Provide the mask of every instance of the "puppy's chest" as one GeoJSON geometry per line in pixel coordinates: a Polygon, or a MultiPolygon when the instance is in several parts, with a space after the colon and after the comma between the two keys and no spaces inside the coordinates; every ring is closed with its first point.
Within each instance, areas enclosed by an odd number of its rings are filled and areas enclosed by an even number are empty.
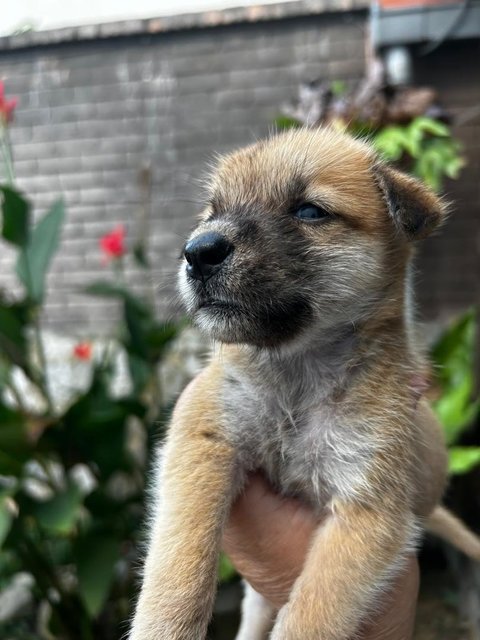
{"type": "Polygon", "coordinates": [[[343,406],[329,397],[298,401],[293,397],[279,399],[278,395],[266,393],[250,385],[237,383],[226,388],[224,406],[227,428],[239,454],[240,466],[247,471],[260,469],[283,494],[298,496],[320,509],[333,497],[350,497],[364,486],[370,462],[375,448],[368,430],[345,411],[343,406]]]}

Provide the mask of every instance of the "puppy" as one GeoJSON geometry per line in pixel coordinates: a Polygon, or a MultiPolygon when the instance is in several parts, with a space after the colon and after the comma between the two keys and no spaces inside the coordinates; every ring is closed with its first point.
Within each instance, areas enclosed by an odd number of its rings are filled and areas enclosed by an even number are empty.
{"type": "Polygon", "coordinates": [[[164,449],[158,496],[142,588],[130,638],[134,640],[204,640],[214,601],[218,554],[223,529],[232,501],[241,489],[249,472],[260,469],[281,494],[299,497],[324,517],[287,604],[276,612],[252,590],[247,590],[244,621],[238,637],[242,640],[276,640],[344,640],[351,638],[373,607],[377,596],[401,570],[407,553],[415,548],[429,516],[432,528],[480,560],[480,541],[439,505],[446,479],[446,454],[439,426],[419,391],[428,364],[415,341],[410,284],[410,261],[414,244],[438,226],[445,215],[441,201],[422,184],[381,162],[369,146],[331,130],[292,130],[221,158],[209,184],[209,197],[199,225],[186,245],[179,279],[181,295],[192,318],[216,343],[213,359],[178,399],[164,449]]]}

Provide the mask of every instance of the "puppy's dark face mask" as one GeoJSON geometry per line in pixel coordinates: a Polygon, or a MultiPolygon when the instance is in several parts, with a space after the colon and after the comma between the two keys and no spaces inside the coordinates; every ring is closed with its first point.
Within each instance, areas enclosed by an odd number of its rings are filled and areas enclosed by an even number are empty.
{"type": "Polygon", "coordinates": [[[331,130],[299,130],[283,134],[234,153],[221,160],[210,182],[210,197],[200,223],[185,246],[185,259],[179,274],[180,291],[187,309],[197,324],[214,338],[223,342],[252,344],[261,347],[274,347],[336,327],[359,323],[399,284],[402,288],[411,241],[436,226],[441,216],[441,208],[437,199],[416,181],[378,163],[369,147],[331,130]]]}

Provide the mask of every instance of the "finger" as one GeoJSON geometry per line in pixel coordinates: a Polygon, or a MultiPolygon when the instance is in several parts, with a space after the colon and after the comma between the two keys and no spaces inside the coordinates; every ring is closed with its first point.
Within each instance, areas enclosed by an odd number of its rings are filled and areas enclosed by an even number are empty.
{"type": "Polygon", "coordinates": [[[234,504],[224,535],[224,548],[239,573],[244,576],[251,585],[274,604],[279,607],[286,602],[292,586],[302,569],[312,534],[318,526],[319,521],[310,509],[297,500],[284,498],[274,492],[261,475],[254,475],[245,491],[234,504]]]}
{"type": "Polygon", "coordinates": [[[255,473],[250,480],[245,490],[233,505],[227,524],[224,536],[225,546],[234,550],[240,545],[247,544],[250,554],[256,550],[262,556],[264,551],[270,553],[273,546],[282,546],[286,543],[291,546],[291,533],[295,532],[295,541],[300,533],[301,539],[305,538],[305,544],[295,545],[307,548],[309,539],[320,521],[307,506],[295,499],[282,497],[273,491],[270,486],[261,475],[255,473]]]}

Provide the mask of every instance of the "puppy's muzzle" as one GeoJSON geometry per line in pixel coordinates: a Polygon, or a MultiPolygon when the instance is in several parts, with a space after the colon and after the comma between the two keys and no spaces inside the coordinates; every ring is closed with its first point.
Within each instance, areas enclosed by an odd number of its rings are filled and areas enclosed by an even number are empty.
{"type": "Polygon", "coordinates": [[[186,270],[188,275],[193,278],[205,282],[219,271],[222,267],[226,259],[233,250],[233,245],[222,235],[216,232],[205,232],[194,238],[187,243],[184,250],[184,255],[187,262],[186,270]]]}

